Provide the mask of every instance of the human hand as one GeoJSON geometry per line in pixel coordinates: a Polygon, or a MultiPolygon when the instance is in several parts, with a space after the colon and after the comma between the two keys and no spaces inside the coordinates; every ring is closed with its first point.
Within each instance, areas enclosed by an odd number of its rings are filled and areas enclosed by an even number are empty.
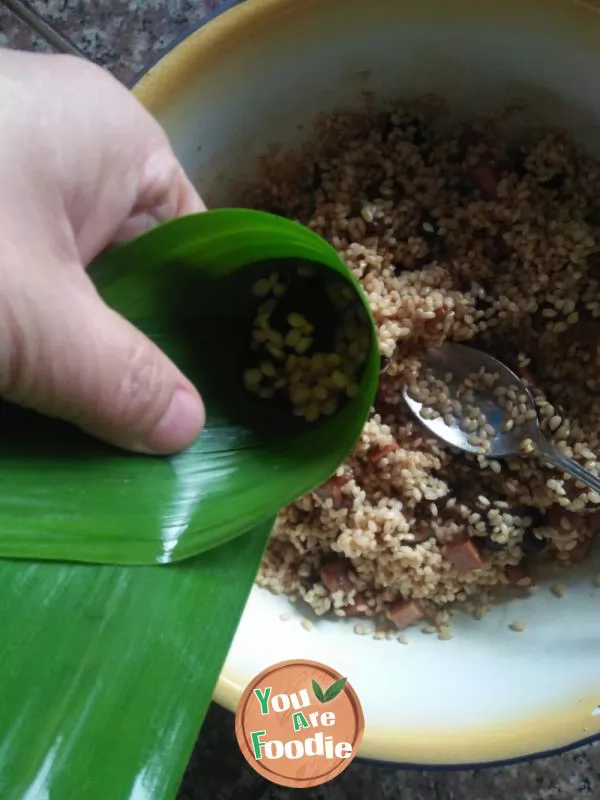
{"type": "Polygon", "coordinates": [[[151,341],[102,302],[84,269],[108,244],[127,239],[158,222],[206,209],[178,163],[160,126],[118,81],[96,66],[71,56],[31,54],[0,50],[0,234],[2,241],[0,260],[0,397],[68,421],[114,445],[139,452],[166,453],[180,450],[197,437],[204,423],[204,406],[195,388],[151,341]]]}

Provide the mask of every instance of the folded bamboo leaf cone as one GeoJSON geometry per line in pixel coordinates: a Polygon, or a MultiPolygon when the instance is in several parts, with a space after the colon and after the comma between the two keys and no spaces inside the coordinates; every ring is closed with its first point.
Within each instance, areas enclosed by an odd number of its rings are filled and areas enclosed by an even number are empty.
{"type": "Polygon", "coordinates": [[[242,209],[220,209],[163,224],[131,242],[106,252],[89,268],[91,276],[105,301],[147,334],[182,368],[204,396],[208,424],[199,439],[186,451],[170,458],[130,455],[104,445],[63,424],[5,404],[0,419],[0,557],[61,560],[126,565],[162,564],[194,556],[272,520],[280,508],[326,480],[351,451],[373,403],[380,366],[374,323],[363,291],[333,248],[311,230],[274,215],[242,209]]]}

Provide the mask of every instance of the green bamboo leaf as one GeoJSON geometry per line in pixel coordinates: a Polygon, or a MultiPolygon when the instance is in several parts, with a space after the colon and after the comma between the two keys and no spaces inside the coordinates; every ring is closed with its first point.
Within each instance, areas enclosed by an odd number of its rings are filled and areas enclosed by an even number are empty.
{"type": "Polygon", "coordinates": [[[257,569],[277,509],[327,478],[352,449],[373,401],[379,367],[374,335],[358,395],[323,425],[305,427],[274,418],[264,404],[252,404],[238,388],[242,326],[249,296],[249,263],[290,257],[314,262],[344,279],[364,305],[365,298],[335,252],[316,235],[292,223],[256,212],[218,211],[169,223],[100,258],[89,271],[106,301],[154,339],[194,380],[207,400],[207,430],[189,450],[171,459],[147,458],[114,451],[66,426],[8,405],[0,405],[0,579],[0,605],[5,611],[0,649],[0,796],[9,800],[43,797],[125,800],[135,796],[172,797],[198,731],[257,569]]]}
{"type": "Polygon", "coordinates": [[[327,689],[324,694],[324,702],[328,702],[334,699],[340,694],[344,687],[348,679],[344,677],[337,680],[332,684],[327,689]]]}
{"type": "Polygon", "coordinates": [[[0,796],[4,800],[44,799],[129,800],[136,798],[163,800],[174,797],[199,730],[257,570],[272,524],[266,523],[240,539],[179,564],[156,567],[125,567],[0,561],[0,606],[4,609],[0,653],[0,796]]]}
{"type": "Polygon", "coordinates": [[[203,394],[207,408],[207,429],[190,449],[169,459],[127,455],[99,443],[67,426],[5,404],[0,410],[0,557],[67,560],[119,564],[162,564],[189,558],[238,536],[275,515],[280,508],[325,481],[352,449],[374,399],[380,360],[373,325],[364,294],[335,251],[315,233],[291,221],[259,212],[233,209],[212,211],[167,223],[106,254],[90,267],[90,274],[105,301],[150,336],[188,374],[203,394]],[[271,405],[248,394],[242,383],[242,363],[250,341],[249,310],[257,305],[251,290],[256,263],[287,258],[281,269],[293,269],[292,259],[312,262],[322,275],[344,281],[367,312],[371,327],[370,351],[357,396],[321,425],[300,424],[289,412],[274,414],[271,405]]]}
{"type": "Polygon", "coordinates": [[[325,702],[324,695],[323,691],[317,681],[314,678],[312,681],[312,688],[316,698],[321,703],[325,702]]]}

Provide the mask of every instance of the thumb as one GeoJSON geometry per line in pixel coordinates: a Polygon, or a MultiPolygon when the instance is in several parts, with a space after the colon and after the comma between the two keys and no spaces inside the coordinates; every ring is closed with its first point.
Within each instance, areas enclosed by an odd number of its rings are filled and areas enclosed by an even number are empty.
{"type": "Polygon", "coordinates": [[[157,454],[166,454],[178,451],[190,444],[200,433],[205,421],[204,407],[198,392],[161,350],[126,320],[103,303],[86,275],[86,283],[47,285],[43,292],[38,284],[31,298],[31,308],[23,297],[21,304],[13,303],[4,319],[9,331],[3,336],[0,322],[0,393],[8,400],[73,423],[87,432],[114,445],[133,451],[157,454]]]}

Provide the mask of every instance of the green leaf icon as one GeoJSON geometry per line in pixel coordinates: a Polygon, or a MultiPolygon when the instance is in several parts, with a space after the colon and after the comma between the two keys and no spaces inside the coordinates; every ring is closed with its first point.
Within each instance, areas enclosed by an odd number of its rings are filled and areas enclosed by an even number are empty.
{"type": "Polygon", "coordinates": [[[316,680],[312,679],[312,686],[315,696],[321,703],[325,703],[325,697],[323,691],[319,685],[316,680]]]}
{"type": "Polygon", "coordinates": [[[321,702],[328,702],[332,700],[340,694],[344,687],[348,679],[344,677],[336,681],[328,688],[324,694],[324,700],[321,702]]]}

